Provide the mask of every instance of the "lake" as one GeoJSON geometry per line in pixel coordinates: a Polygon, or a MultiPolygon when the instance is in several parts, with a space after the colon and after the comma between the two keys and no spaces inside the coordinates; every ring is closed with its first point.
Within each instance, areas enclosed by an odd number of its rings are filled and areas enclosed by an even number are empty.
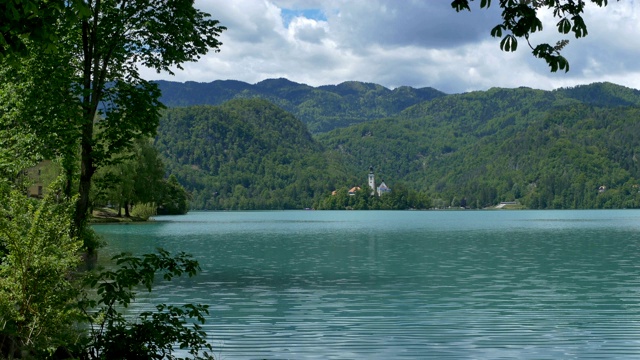
{"type": "Polygon", "coordinates": [[[205,327],[219,359],[513,359],[608,359],[640,358],[640,210],[582,211],[337,211],[194,212],[184,216],[157,217],[154,223],[94,226],[109,244],[100,253],[103,265],[111,255],[124,251],[141,254],[161,247],[172,252],[184,251],[193,254],[203,269],[195,278],[176,279],[170,283],[159,283],[153,294],[141,296],[134,309],[148,309],[151,303],[209,303],[211,312],[205,327]]]}

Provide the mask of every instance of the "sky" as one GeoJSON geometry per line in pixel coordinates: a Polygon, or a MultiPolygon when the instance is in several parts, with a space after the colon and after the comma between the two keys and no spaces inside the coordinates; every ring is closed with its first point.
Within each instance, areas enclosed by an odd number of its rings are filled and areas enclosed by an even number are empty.
{"type": "Polygon", "coordinates": [[[589,35],[580,39],[558,33],[551,13],[542,13],[544,31],[533,34],[531,43],[547,42],[553,44],[562,39],[571,40],[562,54],[570,61],[570,72],[551,73],[545,62],[534,57],[524,39],[520,40],[517,52],[502,52],[499,47],[500,39],[490,37],[490,30],[501,21],[498,1],[489,9],[479,9],[479,1],[472,2],[472,11],[457,12],[450,7],[451,0],[195,0],[195,5],[228,28],[218,39],[223,43],[219,52],[211,52],[195,63],[183,64],[184,70],[175,70],[174,76],[145,69],[141,72],[147,80],[211,82],[217,80],[238,80],[253,84],[266,79],[281,78],[313,86],[338,84],[347,81],[359,81],[379,84],[391,89],[401,86],[430,87],[449,93],[460,93],[497,87],[512,88],[523,86],[546,90],[607,81],[640,90],[640,3],[633,0],[610,0],[607,7],[601,8],[590,3],[583,17],[588,27],[589,35]]]}

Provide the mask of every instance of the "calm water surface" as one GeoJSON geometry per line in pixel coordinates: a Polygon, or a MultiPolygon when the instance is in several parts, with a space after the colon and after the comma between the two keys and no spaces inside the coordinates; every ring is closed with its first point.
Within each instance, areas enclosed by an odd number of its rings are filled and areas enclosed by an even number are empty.
{"type": "Polygon", "coordinates": [[[153,251],[156,247],[192,253],[204,270],[194,278],[159,284],[153,294],[142,297],[136,307],[142,309],[159,302],[176,303],[194,302],[210,304],[212,313],[205,326],[220,359],[421,359],[425,358],[486,359],[609,359],[640,358],[640,210],[615,211],[441,211],[413,212],[351,211],[197,212],[178,217],[160,217],[152,224],[95,226],[109,244],[101,253],[102,261],[123,250],[139,254],[153,251]]]}

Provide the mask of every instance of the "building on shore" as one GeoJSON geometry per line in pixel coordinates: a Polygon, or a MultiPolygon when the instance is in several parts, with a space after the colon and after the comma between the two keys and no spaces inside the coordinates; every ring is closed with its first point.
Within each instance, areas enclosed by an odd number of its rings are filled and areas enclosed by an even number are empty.
{"type": "Polygon", "coordinates": [[[382,180],[380,185],[376,188],[375,181],[375,176],[373,170],[373,166],[370,166],[369,170],[368,179],[368,183],[371,190],[371,196],[375,195],[380,196],[385,193],[391,192],[391,189],[385,184],[384,180],[382,180]]]}
{"type": "MultiPolygon", "coordinates": [[[[377,195],[378,197],[385,193],[391,192],[391,190],[386,184],[383,179],[380,184],[380,185],[376,187],[375,179],[375,175],[373,171],[373,167],[370,165],[368,176],[368,185],[370,189],[370,195],[373,196],[377,195]]],[[[356,192],[362,190],[358,185],[353,187],[348,190],[348,195],[352,196],[356,194],[356,192]]],[[[333,190],[331,195],[334,196],[337,194],[337,190],[333,190]]]]}
{"type": "Polygon", "coordinates": [[[383,179],[381,183],[377,188],[377,195],[380,196],[385,193],[391,192],[391,190],[385,183],[383,179]]]}

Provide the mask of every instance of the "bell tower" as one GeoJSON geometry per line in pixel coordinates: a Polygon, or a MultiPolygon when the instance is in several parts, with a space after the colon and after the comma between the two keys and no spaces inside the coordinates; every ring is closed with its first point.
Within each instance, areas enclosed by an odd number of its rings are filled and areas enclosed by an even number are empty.
{"type": "Polygon", "coordinates": [[[371,191],[372,196],[375,192],[375,180],[372,166],[371,165],[369,169],[368,180],[368,184],[371,189],[372,193],[371,191]]]}

